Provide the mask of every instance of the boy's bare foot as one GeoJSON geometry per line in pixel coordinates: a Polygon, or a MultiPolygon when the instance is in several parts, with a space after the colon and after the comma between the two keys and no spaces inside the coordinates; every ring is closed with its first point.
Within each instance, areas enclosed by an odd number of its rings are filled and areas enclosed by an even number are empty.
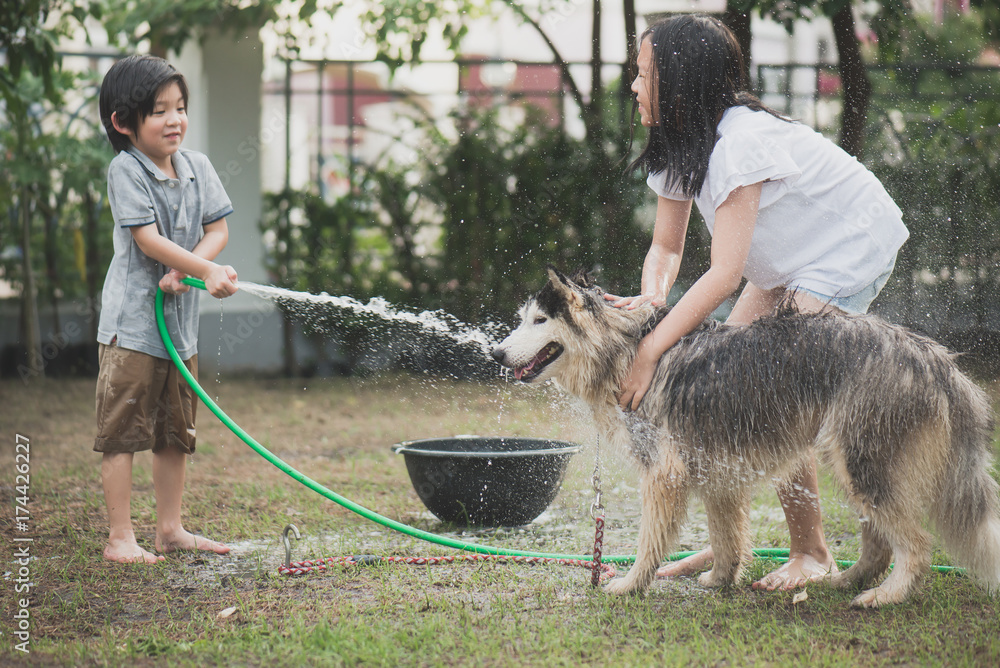
{"type": "Polygon", "coordinates": [[[752,585],[753,589],[771,591],[778,589],[783,590],[789,590],[805,586],[808,582],[820,580],[830,575],[838,572],[836,563],[828,553],[823,561],[807,554],[790,555],[787,562],[752,585]]]}
{"type": "Polygon", "coordinates": [[[152,564],[164,560],[163,556],[156,555],[142,548],[136,542],[120,541],[109,541],[102,554],[106,560],[119,563],[141,563],[152,564]]]}
{"type": "Polygon", "coordinates": [[[229,547],[221,543],[191,533],[186,530],[182,530],[176,534],[168,537],[157,537],[155,542],[157,551],[164,553],[169,553],[177,551],[204,551],[222,555],[230,551],[229,547]]]}
{"type": "Polygon", "coordinates": [[[712,563],[714,556],[711,547],[710,547],[677,561],[671,562],[659,568],[656,573],[656,577],[661,578],[688,576],[692,575],[705,569],[712,563]]]}

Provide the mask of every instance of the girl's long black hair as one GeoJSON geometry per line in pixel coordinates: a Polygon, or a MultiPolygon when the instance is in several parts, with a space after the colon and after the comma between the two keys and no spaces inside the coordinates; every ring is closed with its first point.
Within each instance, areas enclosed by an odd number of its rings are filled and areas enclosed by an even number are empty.
{"type": "Polygon", "coordinates": [[[643,167],[647,173],[667,172],[667,187],[694,198],[700,193],[708,168],[709,159],[716,141],[717,126],[723,112],[732,106],[745,106],[781,117],[749,92],[741,49],[734,34],[719,19],[698,15],[683,15],[670,18],[648,27],[639,40],[650,39],[653,49],[653,69],[650,84],[655,86],[654,109],[649,110],[660,122],[649,128],[648,143],[637,159],[630,164],[629,171],[643,167]]]}

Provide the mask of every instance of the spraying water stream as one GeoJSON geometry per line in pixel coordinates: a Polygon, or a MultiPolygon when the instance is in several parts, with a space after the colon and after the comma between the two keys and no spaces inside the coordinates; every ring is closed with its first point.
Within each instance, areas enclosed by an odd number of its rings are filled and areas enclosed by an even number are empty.
{"type": "Polygon", "coordinates": [[[317,309],[317,314],[326,308],[331,307],[348,310],[358,315],[374,317],[387,322],[414,325],[426,332],[444,336],[452,340],[458,345],[472,344],[478,347],[487,358],[499,340],[500,326],[489,322],[481,329],[463,322],[451,315],[442,311],[424,311],[415,313],[397,308],[381,297],[374,297],[365,304],[349,296],[333,296],[323,293],[319,295],[249,282],[239,281],[239,289],[260,298],[272,301],[280,305],[294,306],[295,314],[309,316],[310,307],[317,309]]]}

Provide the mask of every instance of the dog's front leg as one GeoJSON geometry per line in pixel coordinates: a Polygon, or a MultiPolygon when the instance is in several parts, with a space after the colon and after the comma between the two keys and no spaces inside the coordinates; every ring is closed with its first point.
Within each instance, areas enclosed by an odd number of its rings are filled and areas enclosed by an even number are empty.
{"type": "Polygon", "coordinates": [[[611,594],[644,593],[652,582],[656,571],[670,546],[675,542],[686,514],[688,490],[687,472],[683,463],[672,449],[664,448],[664,453],[654,466],[643,473],[640,483],[642,511],[639,530],[638,551],[636,561],[625,577],[612,580],[604,589],[611,594]]]}
{"type": "Polygon", "coordinates": [[[739,577],[743,567],[752,557],[749,510],[752,498],[752,486],[739,486],[729,483],[725,489],[702,488],[701,495],[706,507],[710,542],[714,556],[712,569],[698,577],[699,584],[706,587],[721,587],[733,584],[739,577]]]}

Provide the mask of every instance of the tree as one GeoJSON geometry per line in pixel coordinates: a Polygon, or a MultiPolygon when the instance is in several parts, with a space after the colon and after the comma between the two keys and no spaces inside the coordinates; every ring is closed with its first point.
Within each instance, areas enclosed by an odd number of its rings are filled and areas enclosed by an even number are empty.
{"type": "Polygon", "coordinates": [[[857,157],[862,155],[865,124],[872,90],[862,58],[855,27],[855,23],[849,0],[844,0],[841,8],[831,15],[838,56],[838,67],[843,87],[840,144],[845,151],[857,157]]]}
{"type": "MultiPolygon", "coordinates": [[[[75,73],[63,71],[57,48],[60,42],[80,30],[87,31],[87,18],[100,19],[112,40],[131,50],[145,41],[153,53],[163,56],[170,50],[179,51],[189,40],[202,38],[208,30],[220,33],[258,29],[267,22],[292,24],[307,19],[322,6],[334,11],[343,3],[308,0],[285,2],[278,0],[190,0],[180,3],[170,0],[19,0],[0,3],[0,50],[6,53],[6,63],[0,70],[0,96],[3,102],[0,145],[6,157],[0,168],[4,181],[3,190],[9,237],[18,241],[3,251],[5,274],[20,283],[23,335],[28,357],[21,376],[44,375],[45,362],[39,320],[38,295],[46,292],[54,312],[55,337],[61,336],[57,307],[59,296],[65,290],[65,267],[80,264],[89,302],[93,305],[99,285],[96,264],[103,260],[101,249],[108,241],[97,233],[99,216],[106,215],[103,178],[111,152],[96,121],[64,110],[66,91],[96,90],[97,83],[75,73]],[[72,231],[80,259],[73,257],[66,242],[65,232],[72,231]],[[77,227],[66,230],[71,219],[77,227]],[[43,274],[37,271],[38,264],[45,267],[43,274]],[[83,123],[91,128],[74,129],[83,123]]],[[[92,305],[86,316],[95,325],[92,305]]]]}
{"type": "MultiPolygon", "coordinates": [[[[743,31],[743,40],[749,31],[743,24],[748,24],[749,13],[755,10],[782,23],[790,34],[796,19],[810,20],[818,16],[824,16],[831,19],[838,56],[838,67],[843,90],[840,137],[840,146],[853,155],[860,157],[863,149],[865,121],[871,96],[871,85],[868,79],[857,35],[851,0],[730,0],[728,15],[739,21],[739,30],[743,31]]],[[[888,15],[900,10],[906,0],[883,0],[880,11],[888,15]]]]}
{"type": "Polygon", "coordinates": [[[23,2],[8,2],[0,5],[0,50],[6,51],[6,65],[0,69],[0,92],[4,105],[4,125],[9,129],[4,145],[10,202],[7,212],[12,229],[18,229],[21,259],[23,339],[27,349],[26,375],[44,375],[44,365],[38,315],[36,277],[32,263],[32,227],[47,202],[44,186],[52,176],[51,167],[46,161],[54,142],[32,118],[37,118],[40,109],[62,107],[65,80],[59,81],[61,70],[55,46],[77,26],[82,26],[88,16],[100,17],[100,5],[82,0],[27,0],[23,2]]]}
{"type": "MultiPolygon", "coordinates": [[[[278,6],[282,4],[280,0],[254,0],[248,3],[237,0],[187,0],[180,2],[173,0],[123,0],[109,5],[103,24],[111,39],[120,39],[132,47],[147,42],[152,55],[165,57],[169,51],[179,52],[188,41],[202,39],[207,32],[239,35],[249,29],[258,29],[279,17],[278,6]]],[[[286,3],[287,8],[306,19],[316,10],[317,0],[286,3]]]]}

